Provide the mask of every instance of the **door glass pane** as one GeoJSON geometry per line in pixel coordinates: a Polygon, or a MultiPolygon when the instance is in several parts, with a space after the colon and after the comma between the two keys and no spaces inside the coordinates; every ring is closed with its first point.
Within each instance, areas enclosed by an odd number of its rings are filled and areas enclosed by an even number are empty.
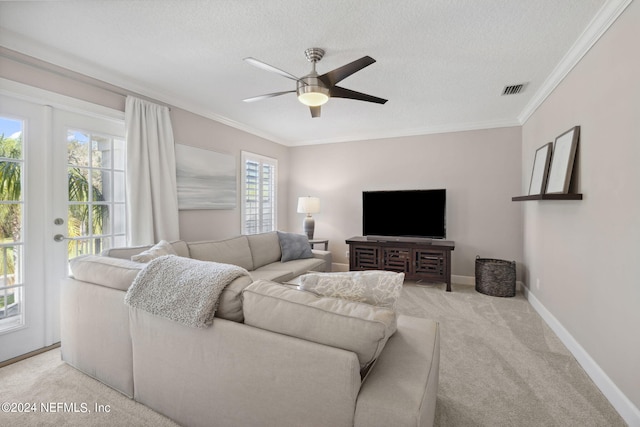
{"type": "Polygon", "coordinates": [[[92,230],[91,235],[111,235],[111,222],[110,220],[111,216],[110,211],[113,205],[101,204],[93,204],[92,209],[93,213],[92,230]]]}
{"type": "Polygon", "coordinates": [[[125,167],[126,152],[125,151],[125,141],[121,139],[113,139],[113,164],[115,170],[120,170],[124,171],[125,167]]]}
{"type": "Polygon", "coordinates": [[[125,223],[126,216],[125,203],[116,204],[112,207],[114,211],[110,218],[111,222],[112,232],[116,235],[125,235],[126,231],[126,221],[125,223]]]}
{"type": "Polygon", "coordinates": [[[0,117],[0,332],[20,326],[24,323],[23,313],[24,309],[23,290],[23,258],[24,202],[23,179],[24,175],[23,148],[23,121],[0,117]]]}
{"type": "Polygon", "coordinates": [[[69,201],[78,202],[87,202],[90,198],[89,192],[90,190],[88,172],[89,170],[85,168],[75,167],[68,167],[68,187],[69,201]]]}
{"type": "Polygon", "coordinates": [[[92,166],[98,168],[103,168],[101,167],[110,168],[111,166],[111,153],[110,140],[104,137],[92,135],[91,154],[91,158],[92,166]]]}
{"type": "Polygon", "coordinates": [[[113,189],[112,200],[115,202],[119,202],[121,203],[125,202],[125,176],[124,172],[118,172],[114,172],[113,189]]]}
{"type": "Polygon", "coordinates": [[[89,166],[89,158],[90,154],[89,149],[89,134],[78,131],[70,130],[67,133],[68,161],[69,165],[89,166]]]}
{"type": "Polygon", "coordinates": [[[109,200],[108,187],[106,192],[105,189],[104,180],[106,174],[106,180],[108,183],[108,174],[99,170],[93,170],[91,174],[91,182],[90,189],[92,194],[91,199],[93,201],[104,201],[109,200]]]}
{"type": "Polygon", "coordinates": [[[69,197],[68,222],[69,258],[85,254],[96,254],[109,247],[114,247],[116,242],[124,246],[126,227],[125,190],[126,186],[124,169],[125,161],[125,147],[124,140],[101,134],[95,134],[87,130],[68,129],[67,133],[68,163],[68,191],[69,197]]]}

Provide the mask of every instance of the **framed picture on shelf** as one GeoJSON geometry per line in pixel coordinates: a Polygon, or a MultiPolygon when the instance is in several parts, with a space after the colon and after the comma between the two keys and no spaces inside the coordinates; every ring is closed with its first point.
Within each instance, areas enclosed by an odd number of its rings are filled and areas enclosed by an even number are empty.
{"type": "Polygon", "coordinates": [[[552,152],[553,143],[549,142],[536,150],[530,183],[528,195],[536,195],[543,194],[546,187],[549,168],[552,152]]]}
{"type": "Polygon", "coordinates": [[[556,138],[547,182],[546,193],[551,194],[567,194],[569,190],[575,157],[579,138],[580,126],[575,126],[562,134],[556,138]]]}

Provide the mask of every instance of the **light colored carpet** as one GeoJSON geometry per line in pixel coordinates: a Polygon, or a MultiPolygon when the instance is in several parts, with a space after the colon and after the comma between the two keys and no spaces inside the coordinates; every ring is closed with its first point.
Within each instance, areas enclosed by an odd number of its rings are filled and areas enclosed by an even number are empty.
{"type": "MultiPolygon", "coordinates": [[[[495,298],[476,293],[473,286],[453,285],[453,293],[444,293],[444,285],[429,285],[421,287],[406,283],[399,305],[399,312],[420,317],[433,318],[441,323],[440,385],[437,401],[436,426],[599,426],[625,426],[624,422],[567,350],[519,292],[514,298],[495,298]]],[[[0,402],[36,403],[37,413],[0,413],[0,425],[13,427],[39,425],[173,427],[173,422],[92,379],[61,362],[59,348],[0,369],[0,402]],[[60,412],[42,413],[41,403],[60,412]],[[96,404],[108,408],[110,412],[95,412],[96,404]],[[79,412],[62,412],[66,408],[79,412]],[[83,405],[91,412],[83,413],[83,405]]]]}
{"type": "Polygon", "coordinates": [[[397,310],[404,314],[435,319],[441,323],[441,338],[440,382],[437,400],[435,426],[534,426],[585,427],[626,426],[623,420],[557,337],[519,292],[512,298],[491,297],[476,292],[473,286],[453,285],[451,293],[443,292],[444,285],[427,285],[423,288],[407,283],[397,310]]]}
{"type": "Polygon", "coordinates": [[[61,361],[60,349],[58,348],[0,369],[0,401],[18,404],[36,404],[35,408],[24,409],[21,413],[5,412],[4,402],[0,415],[0,426],[20,427],[25,426],[85,426],[90,427],[105,426],[176,427],[172,421],[78,371],[61,361]],[[96,412],[96,404],[106,409],[102,412],[96,412]],[[44,412],[42,404],[51,412],[44,412]],[[84,412],[83,403],[90,412],[84,412]]]}

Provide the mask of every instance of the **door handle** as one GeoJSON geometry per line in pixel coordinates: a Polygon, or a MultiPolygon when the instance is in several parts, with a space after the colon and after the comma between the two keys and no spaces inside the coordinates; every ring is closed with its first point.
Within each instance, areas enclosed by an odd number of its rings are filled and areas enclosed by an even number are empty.
{"type": "Polygon", "coordinates": [[[57,242],[61,242],[65,240],[66,240],[70,239],[61,234],[57,234],[52,238],[57,242]]]}

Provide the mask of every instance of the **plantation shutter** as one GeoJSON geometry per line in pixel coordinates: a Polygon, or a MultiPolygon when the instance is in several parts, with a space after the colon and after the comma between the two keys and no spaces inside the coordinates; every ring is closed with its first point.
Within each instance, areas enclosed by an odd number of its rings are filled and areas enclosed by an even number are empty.
{"type": "Polygon", "coordinates": [[[276,230],[276,196],[277,174],[277,160],[267,157],[247,152],[242,152],[243,173],[242,216],[242,234],[255,234],[276,230]]]}

